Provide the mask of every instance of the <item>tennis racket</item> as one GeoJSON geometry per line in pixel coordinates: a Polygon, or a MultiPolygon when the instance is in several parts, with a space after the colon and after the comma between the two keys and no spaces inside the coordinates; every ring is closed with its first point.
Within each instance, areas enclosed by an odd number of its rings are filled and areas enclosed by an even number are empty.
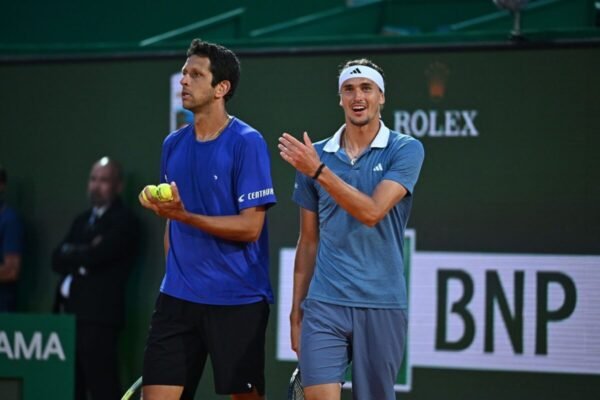
{"type": "Polygon", "coordinates": [[[287,400],[304,400],[304,392],[301,380],[301,374],[299,368],[296,368],[292,374],[289,384],[288,389],[288,395],[287,400]]]}
{"type": "Polygon", "coordinates": [[[139,377],[131,386],[125,393],[122,397],[121,400],[130,400],[141,399],[141,397],[142,377],[139,377]]]}

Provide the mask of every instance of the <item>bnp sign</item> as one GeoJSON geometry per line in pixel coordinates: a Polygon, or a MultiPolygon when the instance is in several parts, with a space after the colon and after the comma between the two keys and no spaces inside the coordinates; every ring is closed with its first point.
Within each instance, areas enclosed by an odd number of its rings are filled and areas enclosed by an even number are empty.
{"type": "MultiPolygon", "coordinates": [[[[600,286],[600,256],[572,255],[467,253],[451,252],[424,252],[415,250],[416,233],[408,229],[405,241],[405,273],[407,277],[409,296],[409,324],[406,356],[395,386],[397,391],[411,391],[413,367],[464,370],[492,370],[505,371],[586,374],[600,374],[600,314],[598,310],[598,293],[600,286]]],[[[295,354],[290,350],[289,321],[293,276],[294,249],[282,249],[280,255],[280,269],[278,317],[277,358],[283,361],[295,361],[295,354]]],[[[345,387],[351,384],[348,378],[345,387]]]]}
{"type": "Polygon", "coordinates": [[[14,399],[31,400],[35,399],[62,400],[73,398],[74,358],[74,340],[75,326],[74,319],[68,315],[0,314],[0,392],[2,399],[10,400],[14,399]]]}
{"type": "Polygon", "coordinates": [[[412,365],[421,367],[589,374],[600,374],[600,314],[597,310],[597,296],[600,280],[600,257],[581,255],[498,254],[480,253],[417,252],[413,256],[413,272],[410,283],[410,314],[409,337],[413,339],[411,346],[412,365]]]}

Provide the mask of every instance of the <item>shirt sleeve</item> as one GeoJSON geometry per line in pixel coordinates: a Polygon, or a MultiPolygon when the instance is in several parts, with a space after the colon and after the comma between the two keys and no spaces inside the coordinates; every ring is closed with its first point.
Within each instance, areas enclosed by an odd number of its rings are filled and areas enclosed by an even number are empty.
{"type": "Polygon", "coordinates": [[[240,210],[263,205],[270,207],[276,203],[271,174],[270,161],[270,157],[265,140],[256,132],[245,135],[237,155],[236,188],[237,203],[240,210]]]}
{"type": "Polygon", "coordinates": [[[301,207],[314,212],[318,212],[318,194],[312,179],[301,173],[296,171],[292,200],[301,207]]]}
{"type": "Polygon", "coordinates": [[[403,143],[400,143],[392,158],[391,166],[385,174],[383,179],[395,181],[405,187],[409,194],[412,194],[416,185],[424,158],[424,149],[421,143],[417,140],[412,138],[403,143]]]}

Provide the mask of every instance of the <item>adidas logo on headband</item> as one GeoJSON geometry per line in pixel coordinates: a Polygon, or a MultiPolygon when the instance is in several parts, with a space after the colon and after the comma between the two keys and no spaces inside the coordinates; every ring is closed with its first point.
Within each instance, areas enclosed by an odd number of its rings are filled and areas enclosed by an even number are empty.
{"type": "Polygon", "coordinates": [[[340,75],[338,79],[338,91],[340,91],[343,83],[347,80],[353,78],[358,78],[363,77],[371,80],[380,88],[382,92],[385,92],[384,81],[382,75],[376,70],[368,66],[362,65],[360,67],[354,66],[350,66],[343,70],[340,75]]]}

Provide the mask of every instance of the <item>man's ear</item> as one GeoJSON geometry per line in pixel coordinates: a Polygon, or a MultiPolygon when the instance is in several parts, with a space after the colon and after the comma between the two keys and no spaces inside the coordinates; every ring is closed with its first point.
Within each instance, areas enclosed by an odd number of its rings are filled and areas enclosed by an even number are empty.
{"type": "Polygon", "coordinates": [[[223,98],[230,91],[231,87],[231,83],[227,80],[224,80],[218,83],[217,84],[215,90],[215,95],[219,98],[223,98]]]}

